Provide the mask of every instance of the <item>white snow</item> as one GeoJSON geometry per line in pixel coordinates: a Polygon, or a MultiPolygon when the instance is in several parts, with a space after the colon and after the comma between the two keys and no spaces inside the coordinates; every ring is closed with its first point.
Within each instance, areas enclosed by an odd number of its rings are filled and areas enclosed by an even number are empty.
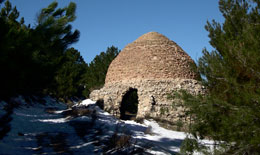
{"type": "MultiPolygon", "coordinates": [[[[130,125],[131,124],[142,125],[147,127],[151,129],[148,133],[142,132],[143,133],[138,132],[138,128],[136,133],[134,128],[132,129],[135,133],[133,137],[140,140],[145,141],[151,142],[158,148],[152,148],[148,150],[149,153],[154,154],[158,154],[162,155],[167,154],[172,154],[178,152],[180,152],[180,147],[181,143],[189,134],[182,132],[169,130],[159,126],[159,124],[153,120],[144,120],[144,124],[140,124],[133,121],[124,121],[125,123],[130,125]]],[[[214,142],[209,140],[201,140],[200,143],[203,144],[208,147],[212,151],[214,146],[214,142]]],[[[195,151],[194,155],[199,155],[202,153],[196,152],[195,151]]]]}
{"type": "Polygon", "coordinates": [[[25,149],[36,150],[38,150],[42,148],[41,146],[39,147],[25,147],[25,149]]]}
{"type": "MultiPolygon", "coordinates": [[[[152,154],[158,154],[162,155],[169,154],[174,154],[180,152],[180,146],[182,142],[189,134],[182,132],[169,130],[159,126],[159,124],[153,120],[144,120],[144,124],[140,124],[133,121],[123,121],[127,124],[132,125],[146,126],[144,127],[150,128],[148,133],[144,131],[145,132],[141,132],[137,129],[133,128],[131,128],[135,134],[132,136],[138,140],[142,141],[147,142],[156,146],[146,151],[152,154]]],[[[214,142],[209,140],[201,140],[199,142],[207,146],[211,151],[213,150],[214,142]]],[[[199,155],[202,153],[196,152],[195,151],[194,155],[199,155]]]]}
{"type": "Polygon", "coordinates": [[[78,107],[85,106],[93,105],[97,102],[90,100],[92,99],[86,99],[81,102],[75,105],[76,106],[78,107]]]}
{"type": "Polygon", "coordinates": [[[156,148],[154,147],[148,150],[149,153],[154,154],[162,154],[160,155],[169,154],[173,154],[180,151],[180,149],[181,141],[185,139],[187,135],[187,134],[183,132],[179,132],[165,129],[166,128],[161,127],[153,120],[144,120],[144,124],[140,124],[133,121],[124,121],[125,123],[130,125],[133,124],[140,125],[146,127],[149,132],[145,131],[141,132],[137,129],[137,133],[133,127],[132,131],[136,134],[133,135],[133,137],[140,141],[149,142],[147,143],[152,143],[156,148]]]}
{"type": "Polygon", "coordinates": [[[55,111],[52,113],[58,114],[68,111],[72,110],[70,109],[66,109],[68,110],[61,110],[55,111]]]}
{"type": "MultiPolygon", "coordinates": [[[[158,155],[175,154],[180,152],[180,147],[182,142],[188,135],[188,133],[169,130],[162,127],[154,120],[144,120],[143,124],[138,123],[131,120],[125,121],[120,120],[116,118],[112,115],[102,110],[94,104],[97,102],[87,99],[75,104],[73,108],[81,107],[88,108],[96,113],[95,122],[94,128],[103,129],[104,135],[95,135],[98,136],[111,136],[117,129],[117,127],[120,127],[121,131],[124,130],[130,131],[130,133],[133,139],[136,140],[136,146],[141,147],[145,145],[150,146],[145,151],[149,153],[158,155]]],[[[42,122],[53,125],[55,124],[59,124],[58,126],[66,125],[69,121],[80,122],[91,122],[93,115],[80,116],[75,118],[70,116],[62,115],[62,113],[71,109],[60,110],[63,108],[58,108],[57,111],[54,111],[54,114],[49,114],[44,117],[36,117],[35,113],[31,114],[23,113],[23,111],[13,112],[18,116],[25,116],[33,119],[32,122],[42,122]]],[[[95,143],[97,143],[96,139],[92,141],[76,143],[72,145],[70,145],[70,149],[84,149],[86,148],[91,150],[95,143]]],[[[202,140],[201,143],[204,143],[212,149],[214,142],[209,140],[202,140]]],[[[23,137],[31,138],[37,135],[25,133],[23,137]]],[[[37,147],[27,147],[27,149],[35,150],[40,149],[37,147]]],[[[88,132],[85,136],[86,140],[91,136],[88,132]]],[[[52,103],[51,98],[47,98],[50,103],[52,103]]],[[[24,101],[20,96],[17,100],[21,100],[24,101]]],[[[199,152],[194,154],[200,154],[199,152]]]]}
{"type": "Polygon", "coordinates": [[[26,114],[17,112],[13,112],[17,115],[20,116],[33,117],[37,117],[39,115],[34,115],[26,114]]]}
{"type": "MultiPolygon", "coordinates": [[[[187,133],[183,132],[169,130],[162,127],[156,122],[153,120],[144,120],[143,124],[138,123],[131,120],[124,121],[116,119],[110,114],[100,109],[96,106],[94,106],[90,108],[95,108],[97,110],[97,114],[100,122],[106,122],[112,125],[114,124],[118,124],[123,123],[125,127],[133,132],[133,138],[134,138],[139,141],[153,145],[154,147],[151,148],[147,150],[149,153],[154,154],[159,154],[163,155],[168,154],[174,154],[180,151],[180,146],[182,142],[188,135],[187,133]],[[149,127],[150,132],[147,132],[147,131],[149,127]]],[[[82,105],[87,106],[91,104],[95,104],[95,102],[90,100],[91,99],[88,99],[83,101],[78,105],[82,105]]],[[[200,142],[206,144],[209,146],[213,144],[213,141],[205,140],[204,140],[200,142]]],[[[196,153],[194,154],[198,154],[200,153],[196,153]]]]}
{"type": "Polygon", "coordinates": [[[43,122],[57,123],[64,123],[69,121],[69,118],[72,118],[69,116],[65,118],[49,119],[38,119],[38,121],[43,122]]]}
{"type": "Polygon", "coordinates": [[[75,146],[72,146],[69,148],[74,149],[78,149],[92,144],[98,142],[96,141],[92,141],[94,142],[90,142],[79,145],[75,146]]]}

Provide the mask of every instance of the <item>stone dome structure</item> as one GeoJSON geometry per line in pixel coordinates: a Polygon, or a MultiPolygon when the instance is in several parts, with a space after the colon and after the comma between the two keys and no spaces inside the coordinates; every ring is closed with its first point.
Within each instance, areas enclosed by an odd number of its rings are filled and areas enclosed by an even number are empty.
{"type": "Polygon", "coordinates": [[[99,90],[95,90],[91,92],[90,99],[105,103],[104,104],[104,109],[118,117],[125,119],[127,115],[131,116],[131,113],[136,112],[136,117],[139,118],[146,117],[159,119],[164,121],[175,122],[182,109],[175,108],[172,103],[180,101],[168,100],[168,95],[181,89],[186,90],[193,94],[203,93],[204,89],[200,83],[196,79],[200,76],[191,68],[195,63],[186,52],[174,42],[163,35],[156,32],[150,32],[143,35],[133,42],[127,45],[112,62],[110,65],[107,73],[104,87],[99,90]],[[136,106],[136,110],[131,110],[127,111],[127,108],[132,107],[136,106]],[[135,100],[130,96],[136,96],[135,100]]]}
{"type": "Polygon", "coordinates": [[[132,43],[128,44],[119,54],[113,61],[110,65],[106,77],[106,84],[114,82],[123,81],[127,81],[133,79],[174,79],[178,78],[187,79],[194,79],[198,77],[196,73],[191,71],[190,64],[194,63],[192,59],[174,42],[170,40],[166,37],[156,32],[150,32],[143,35],[136,40],[132,43]]]}

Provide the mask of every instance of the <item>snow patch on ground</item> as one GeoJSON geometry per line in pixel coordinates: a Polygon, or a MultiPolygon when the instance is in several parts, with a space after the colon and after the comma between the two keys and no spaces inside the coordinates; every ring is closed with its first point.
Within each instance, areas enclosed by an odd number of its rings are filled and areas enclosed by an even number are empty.
{"type": "Polygon", "coordinates": [[[98,142],[96,141],[92,141],[94,142],[90,142],[82,144],[76,146],[72,146],[69,148],[74,149],[78,149],[84,147],[85,147],[92,144],[98,142]]]}
{"type": "MultiPolygon", "coordinates": [[[[140,141],[147,142],[149,145],[154,146],[146,151],[152,154],[158,154],[162,155],[169,154],[175,154],[180,152],[180,147],[182,142],[186,137],[191,135],[184,132],[174,131],[166,129],[160,126],[159,125],[156,121],[152,120],[144,120],[144,123],[142,124],[137,123],[133,121],[124,121],[126,124],[131,125],[137,125],[130,129],[134,132],[133,137],[140,141]],[[137,128],[139,127],[142,126],[146,127],[146,131],[141,132],[137,128]]],[[[209,147],[209,150],[213,151],[214,146],[214,142],[210,140],[201,140],[200,143],[205,145],[205,146],[209,147]]],[[[196,152],[192,155],[199,155],[202,153],[196,152]]]]}
{"type": "Polygon", "coordinates": [[[81,102],[75,105],[77,107],[79,107],[86,106],[86,107],[90,105],[93,105],[97,102],[90,100],[92,99],[86,99],[81,102]]]}
{"type": "MultiPolygon", "coordinates": [[[[143,124],[138,123],[132,120],[127,120],[125,121],[119,120],[107,112],[101,110],[98,106],[94,106],[95,102],[89,99],[87,99],[75,105],[78,107],[82,107],[84,106],[94,110],[96,110],[98,119],[101,124],[106,123],[104,124],[108,124],[111,126],[106,126],[107,130],[115,130],[115,126],[119,126],[131,132],[131,136],[135,139],[140,143],[143,143],[151,146],[151,148],[147,149],[147,153],[163,155],[168,154],[175,154],[180,152],[180,147],[183,140],[188,136],[189,136],[187,133],[183,132],[174,131],[166,129],[160,126],[159,125],[156,121],[152,120],[144,120],[143,124]]],[[[206,140],[202,140],[201,143],[207,144],[209,146],[213,144],[213,141],[206,140]]],[[[200,153],[196,153],[194,154],[198,154],[200,153]]]]}
{"type": "Polygon", "coordinates": [[[56,123],[64,123],[70,121],[70,118],[72,117],[69,116],[65,118],[50,119],[38,119],[38,121],[43,122],[56,123]]]}
{"type": "Polygon", "coordinates": [[[169,154],[174,154],[180,151],[180,146],[182,141],[186,138],[187,134],[183,132],[171,131],[159,126],[160,125],[153,120],[144,120],[144,124],[140,124],[133,121],[124,121],[125,123],[131,125],[135,125],[135,127],[130,129],[134,132],[133,137],[139,141],[141,141],[144,143],[146,143],[152,147],[146,151],[152,154],[162,154],[160,155],[169,154]],[[145,128],[144,132],[137,129],[139,127],[141,126],[145,127],[145,128]]]}
{"type": "MultiPolygon", "coordinates": [[[[116,118],[112,115],[104,111],[97,106],[94,101],[87,99],[75,104],[71,109],[67,109],[66,105],[56,101],[50,97],[45,97],[46,104],[40,104],[36,103],[27,109],[27,107],[15,109],[12,115],[12,122],[10,120],[11,130],[4,139],[5,143],[0,143],[0,153],[11,154],[23,153],[24,154],[31,154],[40,153],[36,150],[42,150],[42,153],[52,154],[56,151],[51,150],[52,145],[46,144],[41,144],[38,142],[43,142],[56,141],[65,143],[65,149],[67,149],[73,153],[77,154],[102,154],[102,147],[107,144],[102,142],[110,137],[117,132],[119,132],[131,135],[136,147],[144,147],[147,153],[159,155],[172,154],[178,154],[182,142],[188,135],[187,133],[169,130],[162,127],[154,120],[144,120],[143,124],[138,123],[131,120],[123,121],[116,118]],[[81,110],[87,109],[91,112],[83,116],[68,116],[69,111],[73,110],[77,111],[77,108],[81,110]],[[49,114],[46,109],[55,109],[49,114]]],[[[15,100],[20,103],[27,104],[25,100],[20,96],[13,100],[15,100]]],[[[200,142],[213,146],[213,141],[204,140],[200,142]]],[[[1,110],[0,114],[4,115],[5,111],[1,110]]],[[[5,103],[0,101],[1,105],[5,103]]],[[[0,110],[2,108],[0,104],[0,110]]]]}
{"type": "Polygon", "coordinates": [[[72,109],[66,109],[68,110],[63,110],[53,111],[53,113],[58,114],[60,114],[64,112],[70,111],[72,109]]]}

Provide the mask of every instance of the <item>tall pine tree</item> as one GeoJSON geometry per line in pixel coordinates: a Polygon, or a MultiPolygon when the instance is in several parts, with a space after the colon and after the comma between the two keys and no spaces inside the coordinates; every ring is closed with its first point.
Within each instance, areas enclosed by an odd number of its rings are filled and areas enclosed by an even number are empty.
{"type": "MultiPolygon", "coordinates": [[[[208,88],[208,93],[204,96],[193,96],[185,92],[180,96],[184,101],[184,106],[189,110],[185,115],[193,119],[189,132],[193,134],[196,138],[202,138],[207,137],[219,142],[224,149],[223,154],[258,154],[260,151],[260,63],[260,0],[219,0],[219,8],[225,20],[223,25],[213,20],[212,23],[208,22],[205,28],[209,32],[210,44],[216,49],[210,52],[205,49],[203,51],[203,55],[198,61],[198,71],[203,77],[202,82],[208,88]]],[[[192,140],[187,140],[182,150],[186,153],[191,152],[190,148],[199,148],[197,144],[192,140]]]]}
{"type": "Polygon", "coordinates": [[[12,7],[11,3],[7,0],[4,5],[0,5],[1,9],[0,16],[0,66],[1,78],[0,83],[1,87],[0,92],[0,99],[7,98],[18,94],[25,95],[42,93],[51,94],[57,97],[68,97],[70,92],[70,96],[81,95],[74,89],[78,89],[79,78],[79,74],[83,74],[82,69],[86,65],[79,52],[73,49],[68,49],[71,45],[77,41],[79,37],[79,31],[75,30],[73,31],[70,23],[74,21],[76,17],[75,18],[76,3],[71,3],[66,7],[57,9],[58,3],[53,1],[47,8],[42,9],[37,17],[37,24],[32,28],[24,24],[24,19],[22,18],[18,22],[19,13],[15,7],[12,7]],[[71,69],[77,66],[77,69],[71,69]],[[67,83],[63,81],[71,81],[67,83]],[[68,88],[67,92],[64,88],[68,88]],[[66,74],[68,71],[71,74],[66,74]],[[62,79],[61,78],[61,74],[63,74],[62,79]]]}
{"type": "Polygon", "coordinates": [[[56,73],[55,78],[55,87],[57,91],[53,92],[57,98],[58,97],[64,99],[65,101],[71,97],[83,97],[82,92],[84,88],[84,84],[82,80],[82,77],[86,71],[87,67],[87,65],[80,54],[76,49],[72,48],[69,48],[65,53],[65,54],[62,59],[62,65],[58,70],[56,73]]]}
{"type": "Polygon", "coordinates": [[[70,23],[74,21],[76,17],[75,14],[76,8],[76,4],[71,2],[67,7],[57,9],[58,3],[53,1],[47,8],[42,9],[40,13],[37,18],[37,26],[32,30],[31,35],[31,41],[33,45],[33,60],[37,63],[37,67],[35,69],[35,75],[41,75],[36,77],[38,83],[42,83],[45,88],[47,92],[52,92],[52,94],[56,94],[57,89],[56,88],[56,83],[55,76],[59,70],[59,68],[63,66],[63,60],[64,55],[66,58],[66,51],[69,46],[74,43],[78,41],[79,35],[79,30],[72,31],[72,27],[70,23]]]}
{"type": "Polygon", "coordinates": [[[3,4],[1,4],[0,21],[0,67],[1,77],[0,83],[1,87],[0,92],[0,97],[7,97],[12,95],[15,93],[23,91],[27,88],[26,77],[28,72],[27,68],[30,68],[30,63],[32,62],[31,57],[31,51],[28,51],[29,28],[23,24],[23,18],[21,18],[21,22],[17,21],[19,16],[19,12],[17,11],[16,7],[12,7],[11,2],[7,1],[3,4]]]}

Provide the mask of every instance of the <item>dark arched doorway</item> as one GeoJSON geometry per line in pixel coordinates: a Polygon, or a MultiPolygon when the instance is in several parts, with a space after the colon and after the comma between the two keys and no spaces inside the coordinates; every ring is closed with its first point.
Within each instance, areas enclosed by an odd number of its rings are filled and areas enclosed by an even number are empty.
{"type": "Polygon", "coordinates": [[[138,100],[137,89],[130,88],[123,97],[120,108],[120,119],[125,120],[130,120],[135,119],[137,114],[138,108],[138,100]]]}

